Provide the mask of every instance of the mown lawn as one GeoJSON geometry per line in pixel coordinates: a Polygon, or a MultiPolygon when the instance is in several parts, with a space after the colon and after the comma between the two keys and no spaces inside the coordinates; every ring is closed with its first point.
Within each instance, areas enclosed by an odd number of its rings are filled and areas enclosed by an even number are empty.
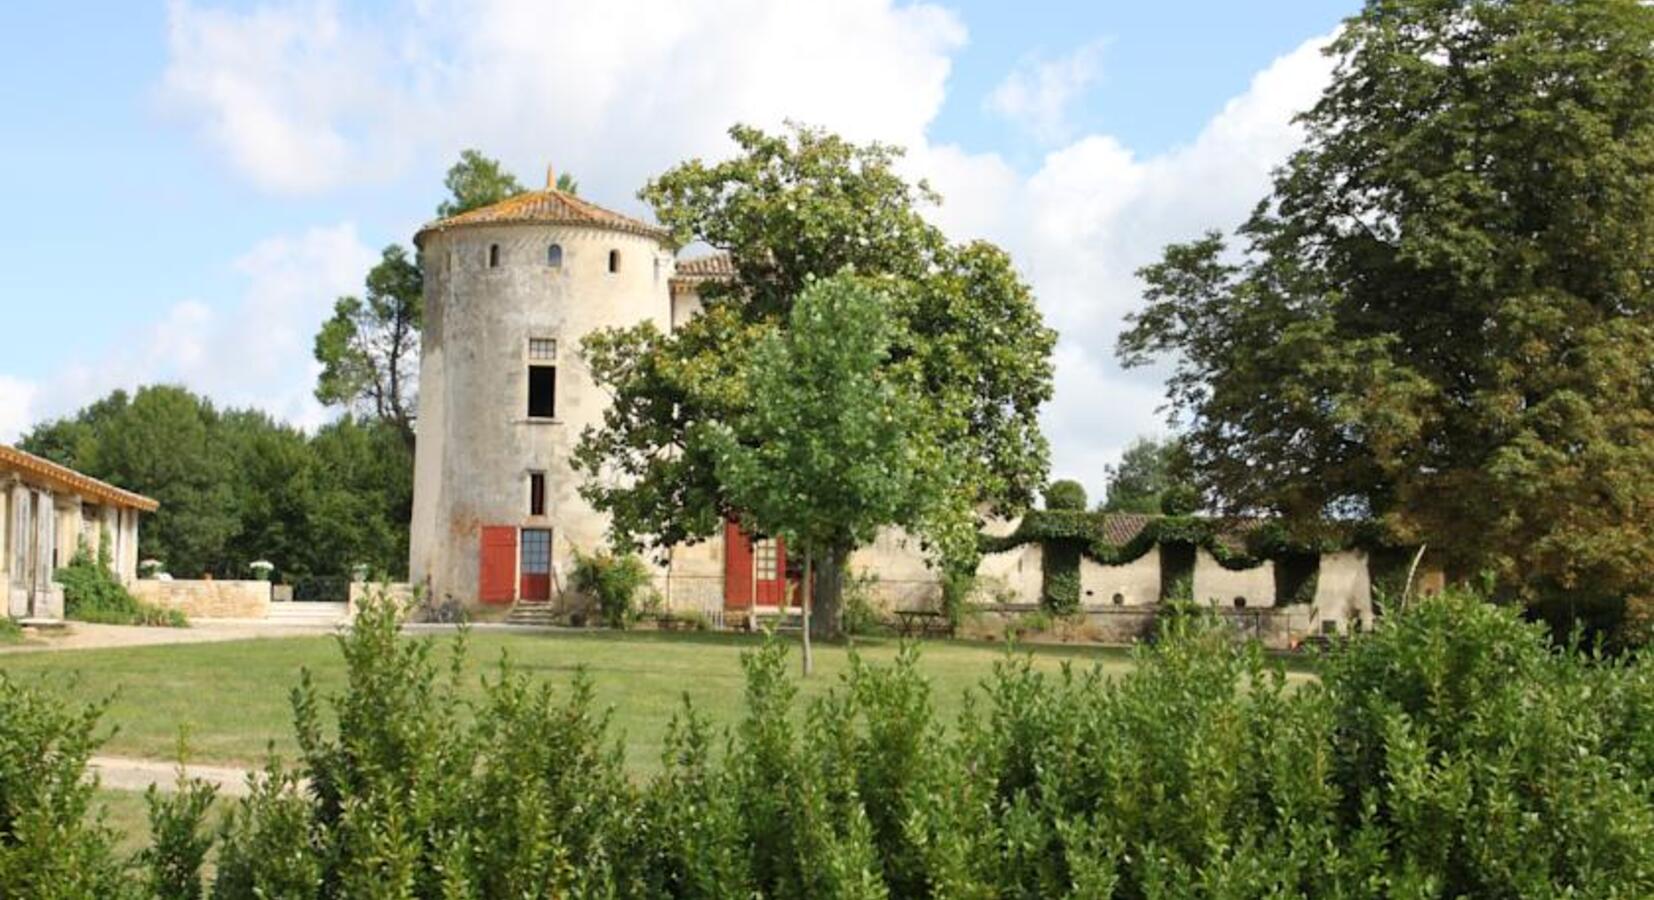
{"type": "MultiPolygon", "coordinates": [[[[80,703],[111,697],[106,722],[115,729],[101,753],[173,759],[180,728],[186,729],[191,761],[256,764],[271,746],[285,757],[293,754],[289,692],[298,682],[301,667],[308,668],[325,694],[343,687],[343,666],[333,637],[305,637],[135,648],[83,650],[0,656],[0,670],[19,680],[43,684],[80,703]]],[[[522,669],[564,686],[580,666],[591,672],[600,703],[613,708],[613,734],[625,740],[628,764],[641,775],[657,770],[667,724],[686,693],[700,709],[724,725],[737,721],[743,707],[740,654],[760,639],[746,635],[590,632],[543,635],[476,633],[470,639],[468,690],[480,694],[476,680],[505,653],[522,669]]],[[[1002,645],[934,640],[923,646],[922,667],[932,680],[937,710],[946,722],[957,716],[964,692],[987,676],[1007,651],[1002,645]]],[[[1063,645],[1034,648],[1035,665],[1053,671],[1066,662],[1118,671],[1132,664],[1121,650],[1063,645]]],[[[817,674],[801,686],[806,697],[837,685],[849,658],[844,646],[817,647],[817,674]]],[[[889,661],[898,649],[894,640],[862,640],[856,649],[868,661],[889,661]]],[[[445,664],[452,637],[435,637],[438,661],[445,664]]]]}

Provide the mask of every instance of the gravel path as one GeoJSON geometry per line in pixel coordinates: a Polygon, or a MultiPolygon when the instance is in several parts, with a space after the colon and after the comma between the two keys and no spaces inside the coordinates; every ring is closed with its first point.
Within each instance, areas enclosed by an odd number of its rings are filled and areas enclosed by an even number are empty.
{"type": "MultiPolygon", "coordinates": [[[[89,774],[94,774],[100,779],[100,786],[106,789],[126,791],[144,791],[153,784],[168,792],[175,789],[178,773],[177,764],[145,759],[108,756],[93,756],[89,763],[89,774]]],[[[219,796],[242,797],[248,794],[247,776],[248,770],[234,767],[192,764],[185,767],[186,777],[204,780],[218,787],[219,796]]]]}
{"type": "Polygon", "coordinates": [[[201,643],[266,638],[325,635],[334,633],[337,626],[245,620],[192,619],[188,628],[144,627],[67,622],[61,628],[27,629],[28,639],[22,644],[0,645],[0,654],[96,648],[109,648],[201,643]]]}

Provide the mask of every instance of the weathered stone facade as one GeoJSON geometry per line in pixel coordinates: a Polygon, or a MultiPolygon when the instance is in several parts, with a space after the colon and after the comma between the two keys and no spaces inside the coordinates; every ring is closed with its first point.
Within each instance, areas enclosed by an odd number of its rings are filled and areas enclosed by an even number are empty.
{"type": "Polygon", "coordinates": [[[5,614],[14,618],[52,620],[63,618],[63,591],[53,578],[56,569],[68,563],[82,543],[95,558],[106,550],[111,568],[124,585],[135,582],[138,559],[138,523],[140,514],[158,508],[156,502],[14,448],[0,445],[0,596],[5,602],[5,614]]]}

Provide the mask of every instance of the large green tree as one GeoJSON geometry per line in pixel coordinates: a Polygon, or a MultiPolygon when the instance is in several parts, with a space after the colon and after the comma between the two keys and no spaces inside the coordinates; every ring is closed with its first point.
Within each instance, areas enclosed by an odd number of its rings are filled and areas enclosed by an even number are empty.
{"type": "Polygon", "coordinates": [[[392,576],[405,571],[413,459],[398,430],[386,423],[345,416],[310,435],[253,410],[217,410],[211,402],[177,386],[141,387],[133,396],[119,390],[66,418],[40,425],[23,437],[21,447],[85,473],[160,500],[161,509],[141,519],[142,554],[162,560],[178,577],[245,577],[250,562],[261,559],[274,563],[280,576],[343,575],[359,562],[392,576]]]}
{"type": "Polygon", "coordinates": [[[1106,472],[1106,498],[1099,508],[1107,512],[1140,513],[1163,513],[1163,501],[1167,492],[1186,485],[1188,477],[1186,453],[1179,439],[1140,437],[1125,448],[1119,463],[1108,466],[1106,472]]]}
{"type": "MultiPolygon", "coordinates": [[[[467,149],[461,152],[460,160],[447,171],[445,183],[450,196],[439,204],[437,212],[440,217],[448,217],[493,204],[525,192],[524,188],[513,174],[505,170],[499,161],[486,156],[474,149],[467,149]]],[[[569,184],[573,187],[574,183],[571,177],[569,184]]]]}
{"type": "MultiPolygon", "coordinates": [[[[940,443],[950,427],[924,399],[915,362],[890,365],[892,348],[900,342],[889,298],[866,279],[843,275],[808,285],[788,313],[787,328],[770,331],[754,347],[744,374],[744,392],[750,401],[738,418],[705,423],[707,434],[690,437],[710,443],[726,493],[752,531],[784,537],[791,552],[805,555],[805,617],[812,607],[814,560],[870,542],[881,527],[898,526],[970,547],[976,535],[970,509],[951,488],[947,456],[940,443]]],[[[823,608],[813,624],[817,634],[836,634],[836,608],[823,608]]],[[[824,585],[823,594],[838,595],[839,585],[824,585]]],[[[806,640],[805,670],[811,666],[806,640]]]]}
{"type": "Polygon", "coordinates": [[[414,420],[417,410],[417,381],[422,321],[422,275],[418,265],[400,245],[387,246],[380,261],[367,275],[363,297],[345,296],[336,301],[333,316],[324,323],[314,342],[314,357],[322,365],[314,395],[322,403],[370,413],[376,419],[394,426],[411,449],[414,442],[414,420]]]}
{"type": "Polygon", "coordinates": [[[1372,0],[1343,27],[1329,50],[1339,61],[1332,83],[1302,121],[1308,141],[1276,175],[1273,191],[1238,233],[1239,254],[1216,234],[1171,248],[1143,273],[1148,299],[1119,343],[1128,364],[1175,357],[1169,395],[1205,489],[1231,511],[1276,511],[1303,525],[1327,513],[1376,515],[1400,537],[1426,541],[1461,573],[1490,568],[1511,588],[1579,587],[1610,592],[1647,591],[1654,571],[1654,106],[1654,8],[1634,0],[1372,0]]]}
{"type": "MultiPolygon", "coordinates": [[[[732,281],[705,285],[705,311],[668,334],[650,324],[595,333],[582,346],[592,374],[613,398],[601,426],[585,432],[575,456],[587,479],[582,493],[611,519],[616,544],[666,546],[713,536],[724,521],[743,512],[726,491],[712,452],[691,434],[699,423],[736,420],[749,405],[746,372],[755,344],[787,323],[787,314],[806,285],[848,269],[877,281],[900,328],[887,365],[911,367],[933,416],[947,425],[940,435],[959,503],[1007,512],[1027,507],[1045,481],[1049,452],[1036,415],[1051,393],[1051,352],[1055,339],[1006,254],[988,243],[950,244],[918,209],[935,198],[923,184],[911,185],[894,171],[900,152],[884,145],[857,145],[820,131],[795,126],[779,135],[741,126],[731,131],[742,152],[720,163],[686,162],[652,181],[641,194],[682,245],[698,241],[731,254],[736,274],[732,281]]],[[[822,621],[831,624],[838,583],[851,547],[839,545],[823,555],[822,621]]]]}

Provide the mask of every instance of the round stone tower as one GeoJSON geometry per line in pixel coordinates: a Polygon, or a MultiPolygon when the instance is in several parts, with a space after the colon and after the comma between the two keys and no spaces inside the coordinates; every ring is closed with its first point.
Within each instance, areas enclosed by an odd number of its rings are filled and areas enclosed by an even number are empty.
{"type": "Polygon", "coordinates": [[[580,339],[595,329],[654,321],[664,332],[671,328],[670,287],[675,260],[665,231],[556,190],[548,177],[547,188],[429,224],[415,236],[424,277],[424,312],[409,575],[438,601],[491,604],[555,597],[564,585],[573,548],[590,552],[604,544],[606,520],[580,497],[571,454],[585,426],[599,423],[607,402],[579,356],[580,339]]]}

